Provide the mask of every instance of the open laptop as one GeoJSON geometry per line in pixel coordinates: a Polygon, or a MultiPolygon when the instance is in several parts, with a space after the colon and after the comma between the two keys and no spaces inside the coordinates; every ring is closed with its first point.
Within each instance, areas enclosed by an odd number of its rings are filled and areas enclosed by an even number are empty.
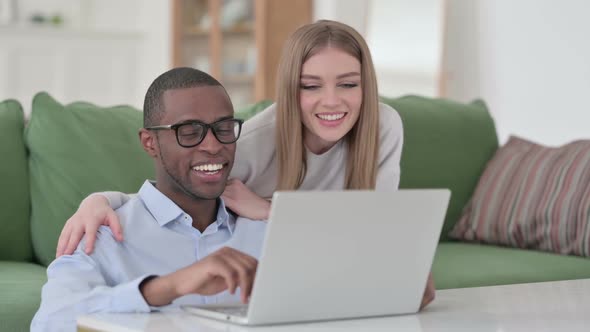
{"type": "Polygon", "coordinates": [[[393,192],[353,191],[275,192],[264,243],[250,300],[248,305],[225,306],[213,305],[182,307],[187,311],[202,316],[247,325],[261,325],[406,314],[415,313],[419,308],[435,252],[450,197],[450,191],[446,189],[412,189],[393,192]]]}

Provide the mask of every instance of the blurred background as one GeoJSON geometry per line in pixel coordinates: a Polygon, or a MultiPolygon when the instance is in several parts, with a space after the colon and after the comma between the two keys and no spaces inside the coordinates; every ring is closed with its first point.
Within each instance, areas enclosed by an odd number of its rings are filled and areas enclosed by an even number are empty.
{"type": "Polygon", "coordinates": [[[582,138],[589,138],[590,109],[587,95],[590,91],[590,21],[586,17],[590,11],[590,1],[580,0],[201,0],[0,0],[0,99],[17,98],[29,112],[32,95],[45,90],[62,102],[86,101],[101,105],[129,104],[141,109],[145,91],[156,76],[174,66],[191,66],[210,72],[226,86],[237,109],[261,100],[274,98],[275,70],[285,38],[299,25],[321,19],[339,20],[356,28],[367,40],[377,69],[380,95],[390,97],[411,94],[449,98],[466,102],[478,98],[484,99],[492,112],[502,143],[512,133],[544,144],[555,145],[582,138]]]}

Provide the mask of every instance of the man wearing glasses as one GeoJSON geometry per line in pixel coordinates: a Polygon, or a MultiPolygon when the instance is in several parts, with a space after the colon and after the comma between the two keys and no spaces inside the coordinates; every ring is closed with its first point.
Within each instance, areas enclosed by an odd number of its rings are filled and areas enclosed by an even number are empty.
{"type": "Polygon", "coordinates": [[[125,243],[117,242],[108,227],[102,227],[99,231],[94,252],[90,256],[85,253],[85,241],[81,242],[74,254],[61,256],[48,267],[48,280],[43,288],[41,305],[31,324],[31,330],[75,330],[77,315],[96,312],[147,312],[187,304],[203,304],[240,301],[246,302],[251,292],[259,255],[266,223],[237,218],[227,211],[220,197],[233,165],[236,143],[240,135],[242,121],[234,118],[232,104],[223,86],[208,74],[189,68],[177,68],[160,75],[147,90],[144,106],[144,128],[140,129],[139,136],[143,149],[155,160],[156,182],[146,181],[137,195],[116,211],[124,229],[134,229],[125,235],[125,243]]]}

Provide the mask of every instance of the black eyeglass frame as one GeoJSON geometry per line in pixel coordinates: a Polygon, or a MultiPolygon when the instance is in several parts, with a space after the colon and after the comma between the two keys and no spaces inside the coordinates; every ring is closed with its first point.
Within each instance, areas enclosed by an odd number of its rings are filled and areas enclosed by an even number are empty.
{"type": "Polygon", "coordinates": [[[209,124],[200,121],[194,120],[186,121],[174,124],[168,125],[159,125],[155,126],[143,127],[148,130],[174,130],[177,142],[181,147],[189,148],[194,147],[198,145],[203,141],[207,134],[210,128],[215,137],[219,143],[224,144],[232,144],[236,142],[239,138],[241,134],[242,126],[244,121],[242,119],[232,118],[225,118],[227,119],[222,119],[209,124]],[[199,140],[194,144],[189,145],[185,145],[181,144],[178,132],[178,128],[184,125],[198,125],[204,128],[203,132],[199,140]],[[221,140],[218,136],[216,127],[219,123],[230,122],[230,121],[238,124],[238,131],[236,136],[234,140],[229,142],[225,142],[221,140]]]}

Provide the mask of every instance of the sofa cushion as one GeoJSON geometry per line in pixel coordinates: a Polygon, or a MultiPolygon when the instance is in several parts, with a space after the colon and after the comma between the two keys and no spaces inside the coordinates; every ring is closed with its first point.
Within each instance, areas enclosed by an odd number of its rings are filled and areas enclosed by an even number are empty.
{"type": "Polygon", "coordinates": [[[484,103],[480,101],[465,104],[443,99],[437,99],[415,96],[406,96],[393,99],[383,98],[383,101],[396,109],[400,115],[404,125],[404,143],[401,160],[401,171],[400,188],[449,188],[452,194],[441,236],[442,241],[448,239],[447,233],[459,219],[462,211],[474,191],[480,175],[498,147],[498,142],[494,123],[484,103]]]}
{"type": "MultiPolygon", "coordinates": [[[[448,240],[448,233],[459,219],[462,211],[474,191],[480,175],[498,147],[498,142],[494,122],[482,100],[466,104],[448,100],[409,95],[397,98],[381,98],[382,102],[388,104],[398,111],[402,120],[404,129],[404,143],[401,161],[401,171],[400,188],[448,188],[452,191],[451,199],[441,235],[441,240],[448,240]]],[[[265,100],[238,111],[236,116],[247,120],[268,106],[273,102],[265,100]]]]}
{"type": "Polygon", "coordinates": [[[7,100],[0,103],[0,132],[3,136],[0,140],[0,150],[2,154],[2,162],[0,162],[0,176],[2,185],[0,185],[0,260],[31,261],[33,256],[30,234],[30,227],[29,216],[30,212],[29,179],[25,147],[23,138],[24,124],[24,114],[21,106],[16,100],[7,100]]]}
{"type": "Polygon", "coordinates": [[[45,267],[36,264],[20,262],[14,262],[0,261],[0,331],[29,331],[31,321],[40,304],[42,286],[46,281],[46,272],[45,267]]]}
{"type": "Polygon", "coordinates": [[[460,221],[452,231],[451,237],[463,240],[483,242],[521,248],[529,248],[558,253],[585,256],[590,256],[590,140],[581,140],[559,147],[545,147],[517,137],[511,137],[505,145],[499,149],[484,171],[472,199],[460,221]]]}
{"type": "Polygon", "coordinates": [[[432,270],[437,289],[472,287],[563,280],[590,278],[590,259],[573,256],[566,256],[537,251],[467,243],[451,242],[442,242],[438,246],[432,270]]]}
{"type": "Polygon", "coordinates": [[[41,93],[34,96],[31,119],[25,133],[27,147],[30,152],[29,161],[32,209],[31,224],[33,245],[36,257],[47,266],[54,258],[58,237],[65,221],[74,213],[82,199],[91,193],[100,191],[115,190],[125,192],[137,192],[144,180],[154,176],[153,162],[143,150],[138,137],[138,131],[142,124],[142,113],[130,107],[122,106],[103,108],[91,104],[78,102],[64,106],[45,93],[41,93]]]}

